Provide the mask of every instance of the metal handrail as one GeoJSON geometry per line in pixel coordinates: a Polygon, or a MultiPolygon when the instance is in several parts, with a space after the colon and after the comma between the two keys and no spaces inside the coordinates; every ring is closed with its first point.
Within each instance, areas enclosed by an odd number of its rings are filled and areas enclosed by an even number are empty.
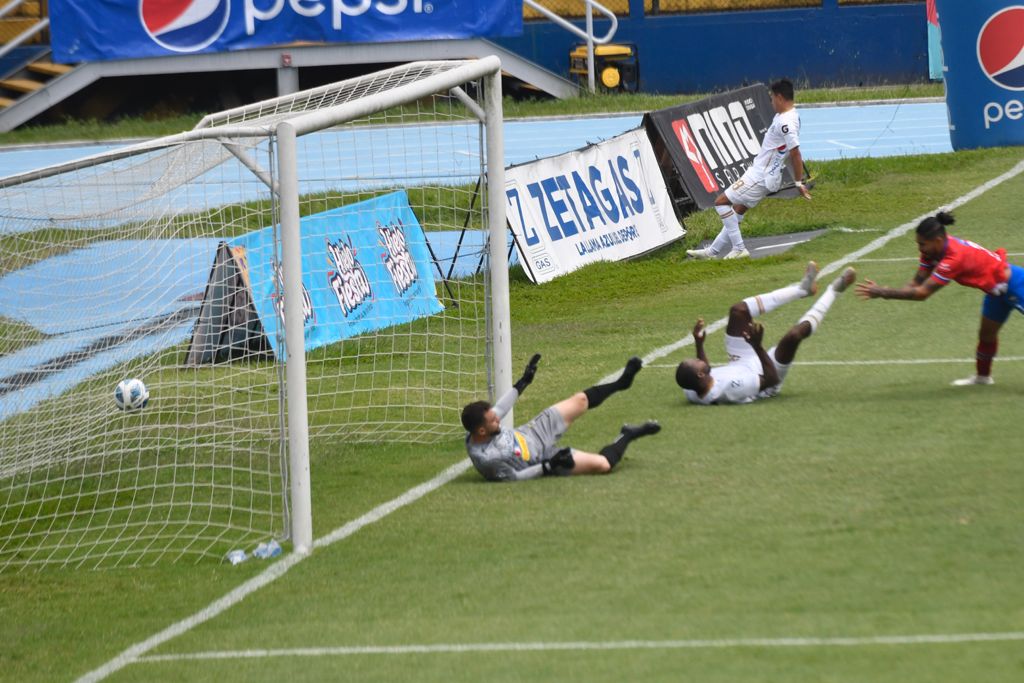
{"type": "Polygon", "coordinates": [[[12,12],[16,9],[22,4],[23,4],[24,0],[12,0],[2,7],[0,7],[0,18],[3,18],[12,12]]]}
{"type": "Polygon", "coordinates": [[[588,88],[593,93],[596,89],[594,59],[594,44],[607,44],[614,36],[618,27],[618,20],[613,12],[595,0],[582,0],[585,4],[586,30],[584,31],[534,0],[523,0],[523,4],[530,7],[565,29],[587,41],[588,88]],[[606,34],[600,38],[595,37],[593,31],[593,12],[595,8],[611,20],[611,26],[606,34]]]}
{"type": "Polygon", "coordinates": [[[3,45],[0,49],[0,58],[5,56],[16,48],[20,46],[35,35],[47,29],[49,25],[49,18],[43,18],[37,23],[3,45]]]}

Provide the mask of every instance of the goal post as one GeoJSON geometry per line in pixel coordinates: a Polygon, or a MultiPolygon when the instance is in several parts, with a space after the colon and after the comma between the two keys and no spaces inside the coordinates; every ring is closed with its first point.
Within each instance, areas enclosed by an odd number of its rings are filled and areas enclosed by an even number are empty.
{"type": "Polygon", "coordinates": [[[0,179],[0,457],[0,571],[51,566],[131,566],[169,559],[222,560],[230,549],[250,550],[263,539],[289,539],[296,553],[312,550],[313,483],[310,458],[342,458],[350,443],[452,443],[463,435],[458,416],[464,403],[507,391],[511,378],[500,61],[492,57],[470,61],[418,62],[207,116],[191,131],[0,179]],[[120,411],[113,400],[114,386],[131,376],[144,380],[151,400],[142,410],[120,411]]]}

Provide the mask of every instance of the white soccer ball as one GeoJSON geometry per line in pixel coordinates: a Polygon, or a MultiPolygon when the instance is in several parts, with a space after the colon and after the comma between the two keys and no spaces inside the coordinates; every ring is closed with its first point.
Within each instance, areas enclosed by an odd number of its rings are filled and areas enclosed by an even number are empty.
{"type": "Polygon", "coordinates": [[[149,398],[149,393],[144,383],[140,379],[134,378],[123,380],[117,384],[114,394],[115,402],[120,410],[131,411],[138,410],[143,408],[147,405],[149,398]]]}

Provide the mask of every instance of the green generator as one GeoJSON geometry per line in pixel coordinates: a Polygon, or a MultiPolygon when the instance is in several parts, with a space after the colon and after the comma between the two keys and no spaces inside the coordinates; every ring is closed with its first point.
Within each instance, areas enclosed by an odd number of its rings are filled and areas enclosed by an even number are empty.
{"type": "MultiPolygon", "coordinates": [[[[639,61],[635,44],[594,45],[595,82],[598,89],[610,92],[637,92],[639,88],[639,61]]],[[[587,48],[586,44],[577,44],[570,53],[570,73],[584,89],[588,86],[587,48]]]]}

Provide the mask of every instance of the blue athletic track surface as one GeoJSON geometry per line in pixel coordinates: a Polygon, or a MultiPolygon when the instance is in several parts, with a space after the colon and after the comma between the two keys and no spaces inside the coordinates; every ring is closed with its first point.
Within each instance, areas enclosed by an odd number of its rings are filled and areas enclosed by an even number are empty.
{"type": "MultiPolygon", "coordinates": [[[[0,420],[28,409],[117,364],[179,344],[187,339],[195,320],[218,240],[196,239],[141,243],[125,241],[103,242],[39,262],[0,278],[0,315],[26,323],[48,336],[44,341],[0,358],[0,420]],[[133,276],[132,287],[116,300],[103,300],[96,292],[129,271],[133,276]],[[81,306],[90,308],[89,330],[72,329],[75,320],[66,313],[81,306]],[[67,289],[68,278],[95,285],[67,289]],[[90,278],[72,278],[75,272],[87,272],[90,278]],[[73,334],[77,347],[69,349],[67,341],[73,334]],[[145,269],[132,265],[145,261],[145,269]]],[[[801,149],[813,170],[813,161],[866,156],[874,157],[951,152],[945,104],[930,102],[801,108],[802,128],[801,149]]],[[[583,147],[639,126],[642,114],[581,118],[510,121],[505,124],[506,164],[517,164],[583,147]]],[[[107,144],[37,146],[0,149],[0,176],[7,176],[96,154],[128,144],[123,142],[107,144]]],[[[425,124],[323,132],[319,135],[344,135],[355,149],[383,144],[428,144],[437,125],[425,124]]],[[[472,273],[478,267],[482,235],[467,233],[452,273],[456,276],[472,273]]],[[[427,233],[442,270],[447,275],[460,233],[427,233]]],[[[422,168],[389,168],[391,186],[401,175],[429,175],[429,158],[422,168]]],[[[465,175],[440,181],[474,182],[478,159],[465,159],[465,175]]],[[[372,168],[353,170],[353,177],[387,178],[389,173],[372,168]]]]}

